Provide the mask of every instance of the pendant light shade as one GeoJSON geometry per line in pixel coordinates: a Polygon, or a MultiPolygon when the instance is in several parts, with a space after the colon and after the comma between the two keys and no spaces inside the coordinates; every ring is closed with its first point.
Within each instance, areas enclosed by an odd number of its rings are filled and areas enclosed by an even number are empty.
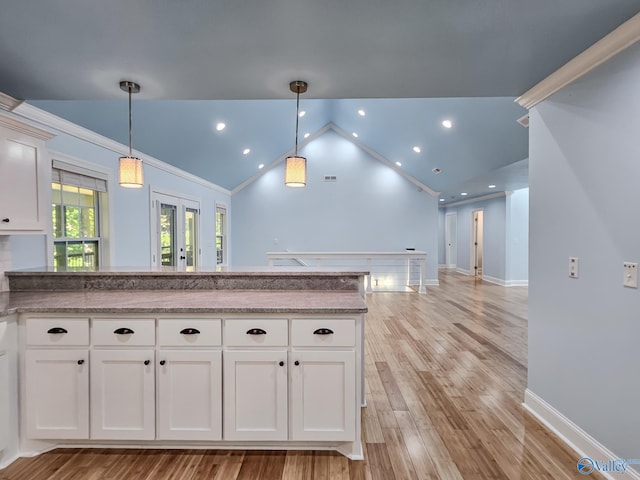
{"type": "Polygon", "coordinates": [[[298,155],[298,138],[299,116],[299,94],[307,91],[308,86],[306,82],[298,80],[290,83],[290,90],[297,94],[296,111],[296,119],[295,146],[294,155],[286,158],[285,163],[285,185],[289,187],[306,187],[306,158],[298,155]]]}
{"type": "Polygon", "coordinates": [[[140,92],[140,85],[130,81],[120,81],[120,88],[128,93],[129,105],[129,155],[120,157],[119,162],[119,185],[126,188],[140,188],[144,186],[143,167],[142,160],[132,155],[132,119],[131,94],[140,92]]]}
{"type": "Polygon", "coordinates": [[[285,167],[285,185],[289,187],[306,187],[306,158],[299,156],[290,156],[286,158],[285,167]]]}

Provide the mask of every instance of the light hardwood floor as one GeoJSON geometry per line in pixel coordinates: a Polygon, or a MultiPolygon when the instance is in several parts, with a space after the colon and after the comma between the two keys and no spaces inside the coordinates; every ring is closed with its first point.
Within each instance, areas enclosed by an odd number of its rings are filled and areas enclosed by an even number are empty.
{"type": "Polygon", "coordinates": [[[366,318],[366,385],[367,407],[362,410],[365,462],[350,461],[338,454],[327,452],[287,452],[190,450],[58,449],[35,458],[19,459],[0,473],[0,480],[223,480],[330,479],[560,479],[583,478],[576,470],[578,455],[567,448],[521,407],[527,374],[527,289],[523,287],[504,288],[447,271],[440,271],[440,287],[430,287],[427,295],[412,293],[375,293],[367,296],[369,311],[366,318]]]}

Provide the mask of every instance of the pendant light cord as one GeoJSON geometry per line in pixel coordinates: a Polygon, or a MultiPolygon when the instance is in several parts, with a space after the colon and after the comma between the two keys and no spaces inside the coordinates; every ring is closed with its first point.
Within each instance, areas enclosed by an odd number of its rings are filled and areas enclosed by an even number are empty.
{"type": "Polygon", "coordinates": [[[299,117],[299,102],[300,90],[298,86],[297,90],[297,94],[296,113],[296,121],[295,142],[295,154],[294,154],[297,158],[298,154],[297,152],[298,146],[298,137],[299,117]]]}
{"type": "Polygon", "coordinates": [[[128,86],[129,104],[129,150],[130,152],[129,157],[133,157],[132,152],[132,102],[131,98],[132,94],[132,86],[130,85],[128,86]]]}

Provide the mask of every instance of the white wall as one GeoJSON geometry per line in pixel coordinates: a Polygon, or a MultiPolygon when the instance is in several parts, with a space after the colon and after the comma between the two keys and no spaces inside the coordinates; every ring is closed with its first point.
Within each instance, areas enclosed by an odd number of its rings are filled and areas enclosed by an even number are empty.
{"type": "MultiPolygon", "coordinates": [[[[215,239],[215,205],[216,201],[230,205],[230,196],[222,191],[176,175],[146,163],[144,167],[145,185],[142,189],[124,189],[117,184],[118,153],[58,131],[57,136],[46,143],[47,149],[110,170],[113,181],[110,186],[109,200],[112,211],[109,235],[114,247],[110,263],[114,266],[148,267],[150,263],[150,186],[158,187],[164,190],[199,200],[201,205],[201,232],[202,266],[211,267],[216,265],[215,239]]],[[[43,236],[16,236],[11,239],[12,265],[13,269],[44,266],[47,260],[45,251],[47,239],[43,236]]]]}
{"type": "Polygon", "coordinates": [[[347,139],[330,130],[307,146],[301,153],[307,157],[308,181],[306,188],[286,188],[283,182],[283,163],[267,172],[253,183],[233,195],[232,242],[233,248],[232,265],[267,265],[266,251],[403,251],[409,246],[428,253],[426,277],[429,282],[437,282],[438,244],[438,219],[437,198],[419,189],[395,171],[369,155],[347,139]],[[324,182],[324,175],[337,175],[337,182],[324,182]]]}
{"type": "Polygon", "coordinates": [[[622,458],[638,458],[640,447],[640,290],[622,287],[624,261],[640,262],[640,202],[638,198],[640,173],[640,45],[636,44],[532,109],[530,113],[530,227],[529,348],[529,389],[622,458]],[[580,258],[579,278],[568,278],[568,259],[571,255],[580,258]]]}

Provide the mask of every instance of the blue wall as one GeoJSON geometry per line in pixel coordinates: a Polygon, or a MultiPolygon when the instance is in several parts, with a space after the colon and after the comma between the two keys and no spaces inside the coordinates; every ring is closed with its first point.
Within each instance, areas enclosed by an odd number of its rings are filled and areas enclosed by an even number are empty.
{"type": "MultiPolygon", "coordinates": [[[[123,266],[146,267],[150,266],[150,185],[192,198],[200,199],[201,208],[202,266],[216,266],[215,239],[215,201],[230,204],[230,196],[219,189],[209,187],[155,167],[145,163],[145,187],[140,189],[127,189],[117,186],[118,153],[58,131],[57,136],[46,143],[47,149],[111,170],[113,181],[108,193],[110,205],[113,210],[112,223],[109,227],[109,237],[114,246],[111,266],[123,266]]],[[[42,266],[46,265],[46,236],[16,236],[11,238],[12,265],[14,269],[42,266]]]]}
{"type": "Polygon", "coordinates": [[[329,131],[305,147],[301,153],[307,157],[308,170],[307,187],[298,189],[286,188],[283,182],[283,163],[277,166],[243,189],[233,195],[232,242],[232,264],[238,266],[267,265],[266,253],[270,251],[343,251],[351,252],[403,251],[409,246],[428,253],[426,278],[431,283],[437,282],[438,232],[438,217],[437,198],[421,190],[392,169],[369,155],[353,143],[333,131],[329,131]],[[324,175],[337,175],[337,182],[324,182],[324,175]]]}
{"type": "Polygon", "coordinates": [[[640,337],[640,290],[623,287],[623,261],[640,262],[640,203],[638,199],[638,182],[640,178],[640,139],[638,117],[640,110],[640,44],[636,44],[538,105],[530,113],[530,224],[529,353],[529,389],[622,458],[637,458],[640,445],[640,349],[637,344],[640,337]],[[580,258],[579,278],[568,277],[569,256],[580,258]]]}
{"type": "MultiPolygon", "coordinates": [[[[447,213],[457,213],[457,269],[464,274],[472,274],[474,268],[471,264],[472,220],[473,210],[483,210],[483,279],[506,286],[515,285],[527,285],[528,276],[528,189],[521,189],[505,195],[439,209],[443,217],[447,213]]],[[[444,223],[444,219],[439,237],[443,246],[445,241],[444,223]]],[[[440,254],[441,264],[445,263],[444,248],[440,254]]]]}

